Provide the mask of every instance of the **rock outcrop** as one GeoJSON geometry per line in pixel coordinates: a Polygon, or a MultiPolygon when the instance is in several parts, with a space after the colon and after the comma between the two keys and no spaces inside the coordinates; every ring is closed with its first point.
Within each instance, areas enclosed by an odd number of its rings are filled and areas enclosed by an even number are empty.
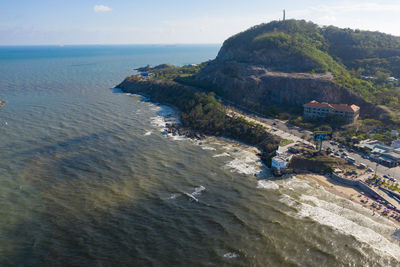
{"type": "Polygon", "coordinates": [[[336,84],[332,79],[330,74],[287,73],[270,71],[264,67],[230,60],[225,56],[221,56],[206,66],[196,77],[197,80],[210,82],[221,89],[223,96],[237,103],[250,106],[254,105],[258,105],[267,107],[272,105],[285,106],[300,106],[312,100],[316,100],[320,102],[355,104],[361,107],[361,116],[374,117],[381,117],[386,115],[386,111],[364,100],[351,91],[336,84]]]}

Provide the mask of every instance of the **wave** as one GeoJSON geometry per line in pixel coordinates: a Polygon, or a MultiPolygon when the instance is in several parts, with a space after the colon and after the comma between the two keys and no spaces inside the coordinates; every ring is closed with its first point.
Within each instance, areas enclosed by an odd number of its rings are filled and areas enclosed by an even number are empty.
{"type": "Polygon", "coordinates": [[[201,186],[195,188],[194,192],[190,193],[184,192],[185,195],[189,197],[190,200],[195,200],[193,201],[199,202],[198,198],[195,197],[198,196],[202,193],[200,192],[202,192],[206,189],[205,187],[201,185],[201,186]]]}
{"type": "Polygon", "coordinates": [[[279,189],[279,185],[272,181],[264,180],[259,180],[257,183],[257,188],[264,189],[273,190],[277,190],[279,189]]]}
{"type": "Polygon", "coordinates": [[[204,151],[205,150],[215,151],[216,149],[212,147],[208,146],[203,146],[201,147],[204,151]]]}
{"type": "Polygon", "coordinates": [[[296,215],[302,218],[309,218],[319,223],[319,224],[328,226],[343,234],[352,236],[361,242],[367,244],[379,254],[384,254],[399,260],[400,258],[400,247],[390,240],[391,233],[395,232],[396,228],[394,223],[382,217],[372,217],[369,210],[354,202],[331,193],[322,188],[315,188],[306,181],[294,178],[280,183],[283,188],[290,189],[287,194],[283,194],[279,199],[280,202],[297,210],[296,215]]]}
{"type": "Polygon", "coordinates": [[[222,256],[225,258],[231,259],[239,257],[237,256],[239,255],[233,252],[229,252],[227,253],[226,253],[222,256]]]}
{"type": "MultiPolygon", "coordinates": [[[[324,201],[311,196],[302,196],[301,199],[311,202],[311,204],[302,203],[298,214],[303,217],[309,217],[321,224],[329,226],[345,234],[353,236],[362,242],[369,244],[373,249],[377,250],[381,253],[385,253],[399,260],[400,258],[400,246],[395,245],[380,233],[375,230],[386,226],[373,221],[360,214],[353,211],[339,206],[334,203],[324,201]],[[361,221],[372,223],[364,226],[358,223],[361,221]]],[[[393,232],[395,229],[393,226],[393,232]]],[[[381,232],[384,229],[380,229],[381,232]]]]}
{"type": "Polygon", "coordinates": [[[225,152],[223,153],[214,155],[213,157],[215,158],[222,157],[228,157],[231,155],[225,152]]]}

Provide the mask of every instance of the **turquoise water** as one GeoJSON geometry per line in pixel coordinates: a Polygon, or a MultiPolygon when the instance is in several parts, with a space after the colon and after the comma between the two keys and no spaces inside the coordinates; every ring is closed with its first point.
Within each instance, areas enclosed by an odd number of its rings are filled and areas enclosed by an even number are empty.
{"type": "Polygon", "coordinates": [[[232,143],[221,140],[197,141],[168,136],[163,133],[164,120],[176,119],[177,113],[169,108],[144,101],[140,96],[123,94],[112,88],[139,66],[167,63],[179,65],[202,62],[215,57],[219,49],[218,45],[196,46],[77,46],[55,47],[0,47],[0,98],[7,103],[0,111],[0,266],[120,266],[124,265],[139,266],[352,266],[395,266],[400,255],[400,247],[390,236],[397,226],[381,218],[372,217],[369,211],[347,200],[335,196],[313,184],[300,179],[272,180],[268,171],[254,154],[232,143]]]}

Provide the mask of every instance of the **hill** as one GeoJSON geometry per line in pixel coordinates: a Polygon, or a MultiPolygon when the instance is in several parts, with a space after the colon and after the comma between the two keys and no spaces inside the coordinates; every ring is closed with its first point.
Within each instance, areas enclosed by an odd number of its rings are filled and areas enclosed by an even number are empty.
{"type": "Polygon", "coordinates": [[[283,107],[285,111],[289,108],[297,108],[299,112],[302,104],[314,99],[334,103],[356,104],[361,106],[361,115],[365,118],[372,118],[395,123],[399,123],[400,106],[399,102],[400,90],[396,83],[385,83],[386,78],[390,76],[400,77],[400,38],[382,33],[338,28],[333,26],[321,27],[313,23],[302,20],[271,21],[272,22],[255,26],[231,37],[225,41],[215,60],[209,62],[195,76],[184,79],[184,83],[212,89],[226,98],[262,112],[267,113],[272,109],[283,107]],[[376,79],[364,80],[363,76],[376,76],[376,79]]]}

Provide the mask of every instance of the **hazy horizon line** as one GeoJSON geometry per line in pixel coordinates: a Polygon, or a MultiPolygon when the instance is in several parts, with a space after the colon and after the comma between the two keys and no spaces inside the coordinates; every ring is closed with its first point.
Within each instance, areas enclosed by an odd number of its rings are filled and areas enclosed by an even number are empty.
{"type": "Polygon", "coordinates": [[[86,44],[0,44],[0,47],[17,47],[48,46],[62,47],[73,46],[129,46],[133,45],[156,46],[169,46],[190,45],[222,45],[222,43],[129,43],[115,44],[111,43],[97,44],[92,44],[88,43],[86,44]]]}

